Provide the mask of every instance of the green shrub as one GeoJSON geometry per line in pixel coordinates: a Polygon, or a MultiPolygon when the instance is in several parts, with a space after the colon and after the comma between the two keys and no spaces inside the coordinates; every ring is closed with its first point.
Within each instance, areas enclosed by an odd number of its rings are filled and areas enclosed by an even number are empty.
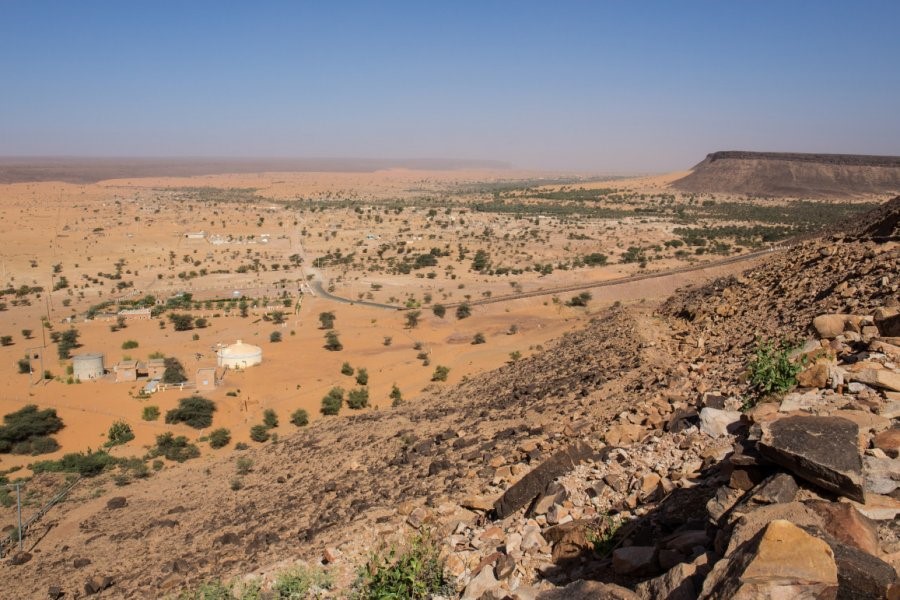
{"type": "Polygon", "coordinates": [[[446,313],[446,307],[441,304],[436,304],[432,307],[432,311],[434,315],[440,318],[444,317],[446,313]]]}
{"type": "Polygon", "coordinates": [[[442,382],[446,381],[450,370],[449,367],[439,365],[436,367],[431,379],[431,381],[436,382],[442,382]]]}
{"type": "Polygon", "coordinates": [[[124,444],[134,439],[135,436],[131,427],[129,424],[123,421],[115,421],[110,427],[108,431],[108,440],[105,445],[108,447],[124,444]]]}
{"type": "Polygon", "coordinates": [[[486,338],[485,338],[484,334],[479,332],[475,334],[471,343],[474,345],[483,344],[486,342],[486,338]]]}
{"type": "Polygon", "coordinates": [[[325,335],[325,348],[330,351],[339,351],[343,349],[343,346],[340,341],[337,332],[333,330],[328,330],[325,335]]]}
{"type": "Polygon", "coordinates": [[[179,399],[179,408],[167,411],[165,421],[168,424],[184,423],[196,429],[200,429],[208,427],[212,424],[212,414],[216,410],[215,405],[212,401],[199,396],[191,396],[191,397],[179,399]]]}
{"type": "Polygon", "coordinates": [[[452,595],[444,576],[444,563],[440,556],[440,547],[429,533],[425,533],[413,539],[408,549],[399,555],[392,549],[387,556],[373,556],[357,584],[357,597],[361,600],[403,599],[424,600],[435,595],[452,595]]]}
{"type": "Polygon", "coordinates": [[[89,451],[85,453],[72,453],[64,455],[61,459],[54,461],[39,461],[31,464],[29,468],[36,474],[44,472],[62,472],[77,473],[85,477],[97,475],[107,468],[116,464],[118,460],[103,451],[89,451]]]}
{"type": "Polygon", "coordinates": [[[802,364],[790,361],[790,353],[795,349],[792,345],[783,340],[777,346],[771,341],[758,343],[753,357],[748,366],[750,374],[749,382],[759,395],[763,396],[775,393],[784,393],[797,385],[797,374],[802,370],[802,364]]]}
{"type": "Polygon", "coordinates": [[[309,417],[308,412],[304,409],[300,408],[295,411],[294,412],[291,417],[291,423],[296,426],[300,427],[308,425],[309,421],[309,417]]]}
{"type": "Polygon", "coordinates": [[[279,422],[278,420],[277,413],[272,409],[266,409],[263,414],[263,422],[267,429],[277,428],[279,422]]]}
{"type": "Polygon", "coordinates": [[[323,399],[320,411],[324,415],[337,415],[343,404],[344,396],[344,390],[339,387],[333,387],[323,399]]]}
{"type": "Polygon", "coordinates": [[[282,333],[278,331],[275,331],[270,334],[270,342],[274,343],[278,343],[282,341],[282,333]]]}
{"type": "Polygon", "coordinates": [[[31,367],[30,362],[28,358],[22,358],[17,361],[18,374],[27,374],[31,373],[31,367]]]}
{"type": "Polygon", "coordinates": [[[180,383],[187,381],[186,373],[182,364],[175,357],[164,358],[164,365],[165,369],[162,379],[163,383],[167,383],[171,384],[180,383]]]}
{"type": "Polygon", "coordinates": [[[133,340],[128,340],[124,342],[123,342],[121,346],[122,350],[127,350],[134,349],[139,347],[139,343],[137,341],[133,340]]]}
{"type": "Polygon", "coordinates": [[[356,376],[356,383],[361,386],[367,385],[368,381],[368,374],[367,369],[363,368],[358,368],[356,376]]]}
{"type": "Polygon", "coordinates": [[[457,307],[456,312],[456,318],[461,320],[467,318],[471,315],[471,306],[467,303],[462,303],[457,307]]]}
{"type": "Polygon", "coordinates": [[[253,441],[262,443],[268,440],[270,436],[268,429],[265,425],[259,424],[251,427],[250,432],[250,437],[253,441]]]}
{"type": "MultiPolygon", "coordinates": [[[[0,453],[10,452],[14,445],[21,443],[29,443],[32,438],[43,437],[56,432],[63,428],[63,422],[57,415],[56,410],[51,408],[40,410],[34,405],[27,405],[21,409],[3,416],[4,425],[0,427],[0,453]]],[[[22,453],[30,453],[30,450],[22,453]]]]}
{"type": "Polygon", "coordinates": [[[180,462],[199,457],[200,453],[199,448],[195,445],[189,442],[185,436],[177,436],[176,438],[172,432],[167,432],[156,437],[156,446],[150,450],[149,457],[152,458],[162,456],[169,460],[180,462]]]}
{"type": "Polygon", "coordinates": [[[160,410],[158,406],[152,405],[148,405],[143,408],[142,419],[146,421],[155,421],[159,418],[160,414],[160,410]]]}
{"type": "Polygon", "coordinates": [[[345,375],[346,376],[352,376],[354,373],[354,368],[348,363],[350,362],[344,362],[342,365],[341,370],[341,374],[345,375]]]}
{"type": "Polygon", "coordinates": [[[224,427],[213,431],[209,435],[209,444],[211,448],[216,449],[222,448],[229,444],[231,440],[230,431],[224,427]]]}
{"type": "Polygon", "coordinates": [[[395,407],[399,406],[403,404],[403,400],[401,391],[398,386],[394,384],[391,391],[389,396],[392,401],[392,406],[395,407]]]}
{"type": "Polygon", "coordinates": [[[367,407],[369,403],[369,393],[367,388],[363,387],[349,391],[347,402],[348,408],[357,410],[367,407]]]}
{"type": "Polygon", "coordinates": [[[246,475],[252,470],[253,462],[250,458],[244,457],[239,457],[236,461],[236,470],[238,474],[242,475],[246,475]]]}
{"type": "Polygon", "coordinates": [[[277,573],[272,589],[276,594],[276,598],[285,600],[315,597],[319,597],[318,591],[330,589],[334,584],[329,573],[321,569],[309,568],[302,566],[296,566],[277,573]]]}

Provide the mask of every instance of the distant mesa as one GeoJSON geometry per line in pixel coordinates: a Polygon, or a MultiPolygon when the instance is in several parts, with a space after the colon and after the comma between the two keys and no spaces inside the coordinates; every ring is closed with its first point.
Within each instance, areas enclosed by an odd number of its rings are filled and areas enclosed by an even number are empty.
{"type": "Polygon", "coordinates": [[[690,174],[672,183],[674,188],[684,192],[737,194],[751,196],[782,196],[804,198],[851,197],[869,194],[900,194],[900,157],[862,155],[721,151],[710,154],[692,169],[690,174]]]}

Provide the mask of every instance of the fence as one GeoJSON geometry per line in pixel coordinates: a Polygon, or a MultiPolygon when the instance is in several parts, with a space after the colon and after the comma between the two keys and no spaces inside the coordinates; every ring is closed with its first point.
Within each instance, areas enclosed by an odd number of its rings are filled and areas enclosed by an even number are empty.
{"type": "Polygon", "coordinates": [[[18,524],[17,531],[4,538],[0,539],[0,558],[4,557],[8,552],[8,548],[14,546],[17,541],[22,550],[24,540],[26,536],[28,529],[49,511],[53,506],[61,501],[81,480],[81,476],[77,476],[69,485],[55,495],[34,514],[28,520],[23,523],[21,519],[21,505],[20,488],[21,484],[16,484],[17,496],[18,524]]]}

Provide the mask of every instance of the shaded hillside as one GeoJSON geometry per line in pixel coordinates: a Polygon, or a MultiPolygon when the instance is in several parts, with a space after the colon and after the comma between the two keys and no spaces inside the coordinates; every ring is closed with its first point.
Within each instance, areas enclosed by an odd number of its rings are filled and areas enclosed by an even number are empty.
{"type": "Polygon", "coordinates": [[[850,197],[868,194],[900,193],[900,157],[826,154],[776,153],[765,153],[733,151],[711,153],[685,177],[672,183],[673,187],[684,192],[701,193],[723,193],[753,196],[782,196],[807,198],[850,197]]]}

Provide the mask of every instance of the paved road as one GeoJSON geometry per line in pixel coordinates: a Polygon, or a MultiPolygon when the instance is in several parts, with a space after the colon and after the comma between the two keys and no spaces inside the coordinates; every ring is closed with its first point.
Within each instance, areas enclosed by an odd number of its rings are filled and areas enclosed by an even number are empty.
{"type": "MultiPolygon", "coordinates": [[[[607,287],[617,286],[647,280],[668,277],[679,274],[712,269],[732,264],[750,261],[783,249],[788,246],[778,248],[768,249],[715,261],[673,269],[595,282],[550,288],[469,301],[468,305],[474,306],[516,300],[532,297],[551,295],[607,287]]],[[[366,301],[358,301],[338,296],[328,292],[323,288],[322,283],[319,279],[314,279],[311,283],[316,293],[327,299],[346,304],[367,306],[398,311],[409,310],[405,307],[366,301]]],[[[458,306],[461,302],[445,304],[448,309],[458,306]]]]}

